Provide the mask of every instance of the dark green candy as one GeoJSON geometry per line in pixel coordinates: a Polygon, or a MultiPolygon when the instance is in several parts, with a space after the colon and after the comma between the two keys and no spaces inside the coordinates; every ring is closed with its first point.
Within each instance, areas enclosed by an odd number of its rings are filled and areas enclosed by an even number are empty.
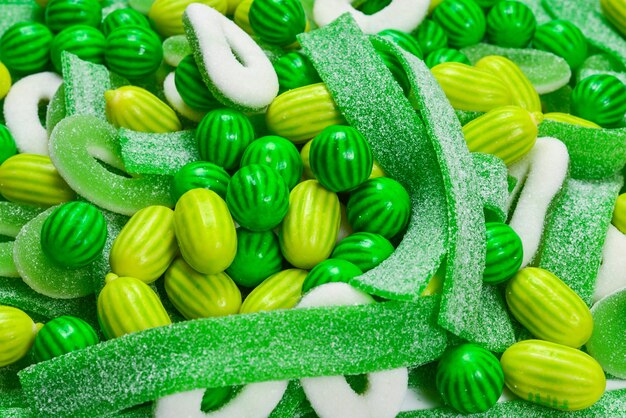
{"type": "Polygon", "coordinates": [[[106,222],[101,212],[93,205],[83,202],[70,202],[57,207],[48,217],[43,224],[41,232],[41,245],[44,253],[55,262],[63,266],[75,268],[84,266],[92,262],[101,254],[105,244],[107,235],[106,222]]]}
{"type": "Polygon", "coordinates": [[[405,229],[410,215],[410,200],[407,192],[401,184],[389,177],[379,177],[367,181],[351,192],[346,210],[348,221],[352,228],[356,232],[362,231],[376,233],[390,239],[405,229]]]}
{"type": "Polygon", "coordinates": [[[521,240],[515,231],[509,226],[500,222],[488,222],[486,225],[486,258],[485,269],[483,273],[483,282],[490,284],[499,284],[511,278],[520,268],[523,258],[523,249],[521,240]]]}
{"type": "Polygon", "coordinates": [[[46,361],[56,357],[94,345],[99,343],[99,339],[94,329],[86,322],[79,318],[71,316],[61,316],[50,321],[39,331],[35,339],[33,347],[33,354],[36,362],[46,361]]]}
{"type": "Polygon", "coordinates": [[[156,33],[150,29],[142,26],[124,26],[116,29],[111,32],[106,39],[105,59],[107,64],[112,71],[120,75],[129,79],[138,79],[150,75],[156,71],[160,65],[163,57],[163,53],[161,41],[156,33]]]}
{"type": "Polygon", "coordinates": [[[254,164],[243,167],[234,174],[228,186],[226,197],[226,202],[234,220],[247,229],[254,231],[267,231],[277,226],[285,216],[289,207],[289,189],[281,176],[273,169],[265,165],[254,164]]]}
{"type": "Polygon", "coordinates": [[[75,25],[85,25],[97,28],[100,24],[102,19],[102,9],[98,0],[50,0],[45,9],[45,22],[49,29],[54,32],[59,32],[68,27],[75,25]]]}
{"type": "Polygon", "coordinates": [[[387,29],[378,33],[378,37],[379,36],[390,41],[394,43],[408,52],[416,56],[421,59],[423,57],[423,53],[421,49],[419,44],[415,38],[408,33],[397,30],[391,29],[387,29]]]}
{"type": "Polygon", "coordinates": [[[10,157],[17,154],[16,144],[10,132],[6,126],[0,124],[0,164],[1,164],[10,157]]]}
{"type": "Polygon", "coordinates": [[[104,35],[98,30],[93,27],[84,25],[77,25],[66,28],[56,35],[51,46],[51,57],[53,65],[58,72],[62,71],[61,62],[61,56],[63,51],[67,51],[77,56],[82,60],[100,64],[104,64],[104,53],[106,42],[104,35]]]}
{"type": "Polygon", "coordinates": [[[194,58],[192,54],[185,56],[179,64],[175,71],[175,82],[176,88],[181,97],[186,104],[195,109],[202,111],[207,111],[223,106],[215,98],[206,85],[203,80],[194,58]]]}
{"type": "Polygon", "coordinates": [[[532,44],[535,49],[547,51],[564,58],[572,69],[578,68],[584,61],[588,54],[588,47],[586,38],[580,29],[570,21],[558,19],[546,23],[537,27],[535,33],[532,44]]]}
{"type": "Polygon", "coordinates": [[[374,46],[377,53],[391,73],[396,81],[400,86],[407,98],[410,92],[410,86],[408,78],[406,73],[403,67],[400,63],[395,55],[386,49],[381,49],[376,46],[380,44],[375,44],[374,46]]]}
{"type": "Polygon", "coordinates": [[[12,26],[4,33],[0,39],[0,61],[5,64],[11,72],[21,75],[26,75],[31,74],[45,70],[49,62],[50,49],[53,37],[53,35],[47,27],[39,23],[33,22],[21,22],[12,26]]]}
{"type": "Polygon", "coordinates": [[[518,1],[501,1],[493,7],[487,16],[487,34],[491,42],[502,47],[523,48],[527,46],[533,38],[536,27],[536,19],[531,9],[524,4],[518,1]]]}
{"type": "Polygon", "coordinates": [[[428,56],[431,52],[441,48],[444,48],[448,46],[448,38],[441,26],[432,20],[428,19],[424,20],[413,34],[417,41],[424,56],[428,56]]]}
{"type": "Polygon", "coordinates": [[[131,8],[116,9],[107,16],[102,23],[101,29],[103,34],[107,36],[116,29],[125,26],[142,26],[150,29],[150,25],[146,17],[137,11],[131,8]]]}
{"type": "Polygon", "coordinates": [[[188,163],[177,171],[172,180],[172,193],[176,202],[185,193],[190,190],[197,188],[202,188],[211,190],[218,194],[223,199],[225,199],[230,176],[223,168],[215,164],[204,161],[199,161],[188,163]]]}
{"type": "Polygon", "coordinates": [[[199,153],[202,159],[218,165],[229,171],[236,171],[240,164],[240,161],[247,146],[254,140],[255,136],[253,127],[249,119],[246,115],[239,111],[232,109],[223,108],[214,110],[207,113],[200,123],[196,131],[196,137],[199,153]]]}
{"type": "Polygon", "coordinates": [[[207,413],[220,409],[224,405],[225,405],[236,396],[244,386],[225,386],[206,389],[201,402],[201,411],[207,413]]]}
{"type": "Polygon", "coordinates": [[[614,76],[605,74],[596,74],[585,78],[577,83],[572,93],[572,113],[575,115],[596,123],[604,127],[611,127],[622,121],[626,113],[626,87],[623,82],[614,76]]]}
{"type": "Polygon", "coordinates": [[[475,344],[463,344],[446,351],[440,360],[437,368],[436,381],[437,389],[446,403],[458,411],[464,414],[484,412],[493,406],[502,394],[504,383],[504,375],[498,359],[489,351],[475,344]]]}
{"type": "Polygon", "coordinates": [[[486,23],[484,14],[480,7],[472,0],[446,0],[434,9],[433,14],[433,20],[441,26],[447,35],[450,46],[458,49],[475,44],[481,41],[485,34],[486,28],[486,23]]]}
{"type": "Polygon", "coordinates": [[[314,138],[311,144],[309,158],[311,168],[317,180],[327,189],[334,192],[340,192],[352,190],[367,180],[371,173],[373,158],[369,144],[360,132],[350,126],[334,125],[326,128],[314,138]]]}
{"type": "Polygon", "coordinates": [[[250,7],[249,16],[250,25],[255,34],[259,36],[262,40],[270,44],[281,46],[286,46],[296,42],[296,35],[304,32],[306,24],[306,19],[304,10],[299,0],[255,0],[250,7]]]}
{"type": "Polygon", "coordinates": [[[391,0],[366,0],[358,2],[352,2],[353,7],[360,11],[366,15],[372,15],[378,12],[389,5],[391,2],[391,0]]]}
{"type": "Polygon", "coordinates": [[[303,168],[302,158],[294,144],[290,141],[279,136],[265,136],[253,141],[246,149],[241,160],[241,167],[252,164],[259,164],[266,165],[274,169],[283,178],[290,190],[298,183],[302,176],[303,168]]]}
{"type": "Polygon", "coordinates": [[[393,245],[384,237],[378,234],[367,232],[357,232],[348,236],[339,242],[331,254],[331,258],[346,260],[358,267],[362,272],[366,272],[377,266],[389,257],[394,251],[393,245]]]}
{"type": "Polygon", "coordinates": [[[300,87],[317,83],[321,81],[320,77],[310,61],[304,54],[295,51],[285,54],[273,63],[274,68],[278,77],[280,93],[300,87]]]}
{"type": "Polygon", "coordinates": [[[347,283],[354,277],[361,275],[363,272],[356,266],[350,262],[342,259],[337,259],[331,258],[323,261],[316,265],[307,275],[303,283],[302,292],[305,293],[313,288],[327,283],[336,282],[342,282],[347,283]]]}
{"type": "Polygon", "coordinates": [[[255,287],[270,276],[282,270],[283,258],[277,236],[271,231],[254,232],[240,227],[237,230],[237,252],[233,261],[226,271],[229,276],[239,285],[250,288],[255,287]]]}
{"type": "Polygon", "coordinates": [[[471,64],[467,56],[460,51],[456,49],[448,48],[441,48],[429,54],[426,58],[425,62],[428,67],[432,68],[439,64],[447,62],[457,62],[466,64],[471,66],[471,64]]]}

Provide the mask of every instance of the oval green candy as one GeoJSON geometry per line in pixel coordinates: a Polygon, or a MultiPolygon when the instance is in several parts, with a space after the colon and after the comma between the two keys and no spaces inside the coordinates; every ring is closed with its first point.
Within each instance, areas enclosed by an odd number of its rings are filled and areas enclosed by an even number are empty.
{"type": "Polygon", "coordinates": [[[218,194],[223,199],[225,199],[228,185],[231,177],[223,168],[212,163],[203,161],[199,161],[189,163],[179,169],[173,177],[172,184],[172,196],[176,202],[185,193],[190,190],[197,188],[203,188],[211,190],[218,194]]]}
{"type": "Polygon", "coordinates": [[[102,8],[97,0],[50,0],[45,9],[45,22],[49,29],[54,32],[59,32],[68,27],[75,25],[85,25],[97,28],[100,24],[102,19],[102,8]]]}
{"type": "Polygon", "coordinates": [[[485,17],[483,12],[479,6],[472,0],[446,0],[434,9],[433,14],[433,20],[440,25],[447,34],[449,45],[454,48],[462,48],[480,42],[485,35],[486,27],[485,17]]]}
{"type": "Polygon", "coordinates": [[[425,62],[428,67],[432,68],[439,64],[447,62],[457,62],[466,64],[471,66],[471,64],[467,56],[460,51],[456,49],[448,48],[441,48],[430,53],[426,58],[425,62]]]}
{"type": "Polygon", "coordinates": [[[138,79],[150,75],[156,71],[160,65],[163,57],[163,53],[161,41],[156,33],[150,29],[142,26],[124,26],[116,29],[110,33],[106,39],[106,44],[105,57],[108,67],[114,72],[129,79],[138,79]]]}
{"type": "Polygon", "coordinates": [[[320,82],[321,80],[315,69],[309,59],[303,54],[296,51],[285,54],[273,63],[274,68],[278,77],[279,85],[279,94],[291,89],[313,84],[320,82]]]}
{"type": "Polygon", "coordinates": [[[278,237],[271,231],[263,231],[257,232],[248,230],[241,227],[237,229],[237,252],[233,261],[226,271],[227,273],[238,285],[246,287],[255,287],[272,275],[282,270],[283,258],[280,248],[278,237]]]}
{"type": "Polygon", "coordinates": [[[581,30],[575,25],[568,20],[557,19],[546,23],[537,27],[532,43],[533,47],[537,49],[550,52],[565,59],[571,68],[575,69],[581,65],[587,57],[588,51],[587,41],[581,30]]]}
{"type": "Polygon", "coordinates": [[[585,78],[577,83],[572,93],[572,113],[575,115],[596,123],[604,127],[611,127],[619,123],[623,120],[626,113],[626,87],[623,82],[613,75],[601,74],[596,74],[585,78]]]}
{"type": "Polygon", "coordinates": [[[123,8],[115,10],[106,16],[102,23],[101,29],[103,34],[107,36],[116,29],[125,26],[142,26],[150,29],[150,24],[145,16],[132,8],[123,8]]]}
{"type": "Polygon", "coordinates": [[[4,161],[17,153],[17,150],[15,142],[10,132],[7,127],[0,123],[0,163],[1,165],[4,161]]]}
{"type": "Polygon", "coordinates": [[[218,108],[222,106],[220,102],[215,98],[206,85],[203,80],[194,58],[192,54],[189,54],[181,61],[175,71],[175,81],[176,89],[185,103],[189,106],[197,110],[206,111],[218,108]]]}
{"type": "Polygon", "coordinates": [[[357,232],[348,236],[339,242],[331,254],[331,258],[338,259],[342,259],[350,262],[356,266],[363,272],[369,271],[387,259],[393,253],[394,249],[393,245],[386,238],[379,234],[368,232],[357,232]]]}
{"type": "Polygon", "coordinates": [[[67,51],[77,56],[84,61],[100,64],[104,63],[104,53],[106,42],[104,35],[94,27],[83,25],[75,25],[67,28],[58,33],[53,40],[51,47],[51,57],[53,65],[58,72],[62,72],[61,63],[61,56],[63,51],[67,51]]]}
{"type": "Polygon", "coordinates": [[[518,1],[501,1],[494,6],[487,15],[487,34],[490,40],[495,44],[502,47],[523,48],[527,46],[533,38],[537,23],[534,15],[531,9],[523,3],[518,1]]]}
{"type": "Polygon", "coordinates": [[[56,357],[100,343],[99,339],[94,329],[86,322],[79,318],[71,316],[62,316],[52,320],[44,325],[37,335],[33,347],[33,353],[35,361],[39,362],[49,360],[56,357]]]}
{"type": "Polygon", "coordinates": [[[523,252],[522,241],[515,231],[509,226],[500,222],[490,222],[486,224],[486,259],[485,268],[483,274],[483,282],[491,284],[499,284],[511,278],[519,269],[523,260],[523,252]]]}
{"type": "Polygon", "coordinates": [[[417,41],[424,56],[428,56],[432,52],[438,49],[448,47],[448,39],[446,34],[442,27],[431,19],[424,20],[413,34],[417,41]]]}
{"type": "Polygon", "coordinates": [[[347,283],[354,277],[361,275],[363,272],[356,266],[350,262],[342,259],[336,259],[330,258],[319,263],[309,272],[304,281],[302,288],[302,292],[305,293],[313,288],[327,283],[336,282],[342,282],[347,283]]]}
{"type": "Polygon", "coordinates": [[[417,40],[412,36],[408,33],[397,30],[391,29],[386,29],[378,33],[378,37],[379,36],[392,42],[402,48],[406,51],[416,56],[421,59],[423,57],[423,53],[417,40]]]}
{"type": "Polygon", "coordinates": [[[49,61],[50,48],[53,36],[49,29],[45,26],[39,23],[33,22],[21,22],[12,26],[4,33],[0,39],[0,61],[7,66],[9,70],[21,75],[26,75],[42,71],[45,69],[49,61]]]}
{"type": "Polygon", "coordinates": [[[252,4],[249,11],[249,20],[253,31],[257,35],[264,41],[270,44],[282,46],[286,46],[295,42],[298,34],[304,32],[306,24],[306,19],[304,10],[299,0],[255,0],[252,4]]]}
{"type": "Polygon", "coordinates": [[[266,165],[274,169],[284,180],[290,190],[299,182],[302,176],[303,168],[303,164],[302,159],[295,145],[290,141],[279,136],[270,135],[259,138],[251,143],[246,149],[242,157],[241,162],[241,167],[252,164],[259,164],[266,165]]]}

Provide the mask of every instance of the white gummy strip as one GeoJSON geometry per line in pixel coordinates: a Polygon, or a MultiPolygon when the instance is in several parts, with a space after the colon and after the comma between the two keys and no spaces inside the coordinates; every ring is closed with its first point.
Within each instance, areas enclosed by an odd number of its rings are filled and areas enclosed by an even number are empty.
{"type": "Polygon", "coordinates": [[[48,155],[48,132],[39,120],[39,102],[49,102],[57,91],[62,82],[62,78],[54,72],[43,72],[28,76],[20,80],[13,85],[5,99],[4,106],[4,115],[6,124],[14,139],[20,153],[48,155]]]}
{"type": "Polygon", "coordinates": [[[175,72],[172,72],[165,77],[163,88],[165,97],[171,107],[176,111],[186,118],[194,122],[200,122],[206,113],[195,110],[188,106],[184,101],[177,90],[175,84],[175,72]]]}
{"type": "Polygon", "coordinates": [[[603,298],[626,286],[626,236],[614,226],[610,224],[603,249],[603,260],[598,273],[593,299],[594,303],[603,298]]]}

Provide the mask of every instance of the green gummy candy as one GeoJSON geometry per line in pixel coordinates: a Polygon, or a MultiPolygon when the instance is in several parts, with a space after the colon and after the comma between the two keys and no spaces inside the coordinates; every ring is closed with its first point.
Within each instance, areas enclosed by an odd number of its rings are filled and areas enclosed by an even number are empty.
{"type": "Polygon", "coordinates": [[[175,35],[165,39],[162,44],[164,57],[165,62],[171,66],[175,67],[188,55],[192,53],[192,51],[188,41],[185,35],[175,35]]]}
{"type": "Polygon", "coordinates": [[[626,314],[626,289],[622,289],[598,301],[592,308],[593,322],[594,326],[592,335],[586,346],[588,353],[598,361],[605,371],[622,379],[626,378],[626,363],[624,359],[626,356],[626,346],[624,343],[624,336],[626,333],[626,323],[622,319],[626,314]]]}
{"type": "Polygon", "coordinates": [[[170,133],[151,133],[139,132],[126,129],[119,129],[119,140],[121,147],[121,153],[125,168],[129,173],[142,174],[173,175],[186,164],[200,160],[195,138],[194,131],[181,131],[170,133]]]}
{"type": "Polygon", "coordinates": [[[483,204],[486,221],[494,221],[505,222],[507,218],[508,207],[508,171],[506,166],[500,158],[490,154],[476,153],[472,153],[473,164],[478,178],[478,188],[483,204]]]}
{"type": "Polygon", "coordinates": [[[38,417],[51,417],[110,413],[166,395],[195,389],[310,376],[357,374],[427,363],[439,357],[446,347],[446,333],[436,326],[437,297],[427,297],[415,302],[392,302],[364,305],[285,310],[193,320],[131,334],[27,368],[19,373],[25,397],[38,417]],[[82,382],[80,385],[67,385],[68,381],[82,382]]]}
{"type": "Polygon", "coordinates": [[[26,205],[6,201],[2,201],[0,204],[0,235],[3,235],[15,238],[22,227],[37,215],[42,212],[42,209],[26,205]]]}
{"type": "Polygon", "coordinates": [[[0,243],[0,277],[4,277],[19,278],[19,274],[16,268],[15,264],[13,260],[13,242],[9,241],[0,243]]]}

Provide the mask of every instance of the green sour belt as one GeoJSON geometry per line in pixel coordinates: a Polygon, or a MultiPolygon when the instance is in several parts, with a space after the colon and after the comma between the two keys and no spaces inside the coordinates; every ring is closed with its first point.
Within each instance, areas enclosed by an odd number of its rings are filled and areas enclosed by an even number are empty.
{"type": "Polygon", "coordinates": [[[490,154],[476,153],[472,153],[473,162],[478,178],[478,186],[480,195],[482,199],[486,220],[491,221],[506,222],[507,216],[507,203],[509,194],[508,189],[508,171],[506,166],[502,160],[497,157],[490,154]]]}

